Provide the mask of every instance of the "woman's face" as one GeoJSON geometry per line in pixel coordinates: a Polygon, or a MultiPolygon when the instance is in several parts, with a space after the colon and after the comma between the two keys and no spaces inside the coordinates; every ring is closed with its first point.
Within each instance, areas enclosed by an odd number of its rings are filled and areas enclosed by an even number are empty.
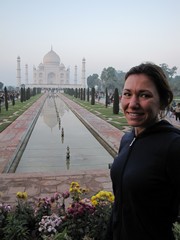
{"type": "Polygon", "coordinates": [[[124,112],[126,118],[129,125],[135,127],[135,131],[136,135],[138,134],[151,125],[158,121],[158,116],[160,109],[160,98],[157,90],[156,87],[153,82],[149,77],[144,74],[131,74],[126,80],[124,85],[122,97],[121,102],[122,109],[124,112]]]}

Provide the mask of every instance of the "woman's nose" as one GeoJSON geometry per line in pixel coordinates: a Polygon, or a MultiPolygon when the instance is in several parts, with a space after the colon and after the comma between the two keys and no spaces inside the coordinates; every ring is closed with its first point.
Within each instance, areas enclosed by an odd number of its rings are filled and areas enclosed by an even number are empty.
{"type": "Polygon", "coordinates": [[[139,98],[138,97],[133,95],[133,97],[132,95],[129,101],[129,107],[131,107],[135,108],[139,107],[139,98]]]}

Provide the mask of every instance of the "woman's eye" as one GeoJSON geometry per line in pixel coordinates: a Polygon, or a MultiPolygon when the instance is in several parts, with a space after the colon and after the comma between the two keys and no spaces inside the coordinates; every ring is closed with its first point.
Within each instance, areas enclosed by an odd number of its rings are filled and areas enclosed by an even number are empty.
{"type": "Polygon", "coordinates": [[[130,97],[132,95],[130,93],[126,92],[125,92],[122,94],[126,97],[130,97]]]}
{"type": "Polygon", "coordinates": [[[147,94],[143,93],[139,95],[141,96],[140,97],[144,98],[148,98],[151,97],[147,94]]]}

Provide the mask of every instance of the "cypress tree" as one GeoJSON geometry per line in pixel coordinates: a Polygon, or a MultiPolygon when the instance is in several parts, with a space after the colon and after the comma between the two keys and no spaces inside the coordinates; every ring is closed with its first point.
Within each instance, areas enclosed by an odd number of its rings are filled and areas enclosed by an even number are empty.
{"type": "Polygon", "coordinates": [[[80,93],[80,100],[83,100],[83,88],[81,88],[80,93]]]}
{"type": "Polygon", "coordinates": [[[76,87],[75,92],[75,98],[79,97],[78,96],[78,91],[76,87]]]}
{"type": "Polygon", "coordinates": [[[86,89],[84,87],[83,95],[83,99],[85,102],[86,94],[86,89]]]}
{"type": "Polygon", "coordinates": [[[91,91],[91,105],[95,105],[95,88],[93,87],[91,91]]]}
{"type": "Polygon", "coordinates": [[[13,93],[12,98],[12,104],[14,107],[15,103],[15,98],[13,93]]]}
{"type": "Polygon", "coordinates": [[[27,89],[23,88],[23,101],[26,101],[26,90],[27,89]]]}
{"type": "Polygon", "coordinates": [[[87,100],[89,103],[89,88],[88,86],[87,93],[87,100]]]}
{"type": "Polygon", "coordinates": [[[119,112],[119,93],[117,88],[115,88],[114,95],[113,109],[113,113],[116,114],[120,113],[119,112]]]}
{"type": "Polygon", "coordinates": [[[5,98],[5,106],[7,112],[8,110],[8,99],[7,88],[5,86],[4,90],[5,98]]]}
{"type": "Polygon", "coordinates": [[[24,99],[23,98],[23,94],[24,96],[23,92],[23,88],[21,86],[20,96],[20,100],[22,103],[24,99]]]}
{"type": "Polygon", "coordinates": [[[107,88],[106,89],[106,94],[105,98],[106,96],[106,101],[105,102],[106,108],[107,108],[109,100],[107,88]]]}

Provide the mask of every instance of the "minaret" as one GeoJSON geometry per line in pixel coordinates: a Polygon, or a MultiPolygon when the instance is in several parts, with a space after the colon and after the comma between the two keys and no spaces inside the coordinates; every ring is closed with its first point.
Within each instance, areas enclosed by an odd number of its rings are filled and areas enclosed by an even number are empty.
{"type": "Polygon", "coordinates": [[[74,84],[77,84],[77,65],[75,65],[74,80],[74,84]]]}
{"type": "Polygon", "coordinates": [[[68,67],[66,71],[66,84],[69,84],[70,82],[70,67],[68,67]]]}
{"type": "Polygon", "coordinates": [[[82,60],[82,78],[81,76],[82,87],[85,88],[86,87],[85,78],[85,72],[86,74],[85,65],[86,61],[84,57],[82,60]]]}
{"type": "Polygon", "coordinates": [[[33,66],[33,80],[36,85],[36,68],[37,67],[33,66]]]}
{"type": "Polygon", "coordinates": [[[28,64],[26,64],[25,67],[25,84],[28,84],[28,64]]]}
{"type": "Polygon", "coordinates": [[[17,78],[16,76],[17,82],[17,87],[19,87],[20,89],[21,83],[21,75],[20,62],[21,61],[19,55],[17,58],[17,78]]]}

